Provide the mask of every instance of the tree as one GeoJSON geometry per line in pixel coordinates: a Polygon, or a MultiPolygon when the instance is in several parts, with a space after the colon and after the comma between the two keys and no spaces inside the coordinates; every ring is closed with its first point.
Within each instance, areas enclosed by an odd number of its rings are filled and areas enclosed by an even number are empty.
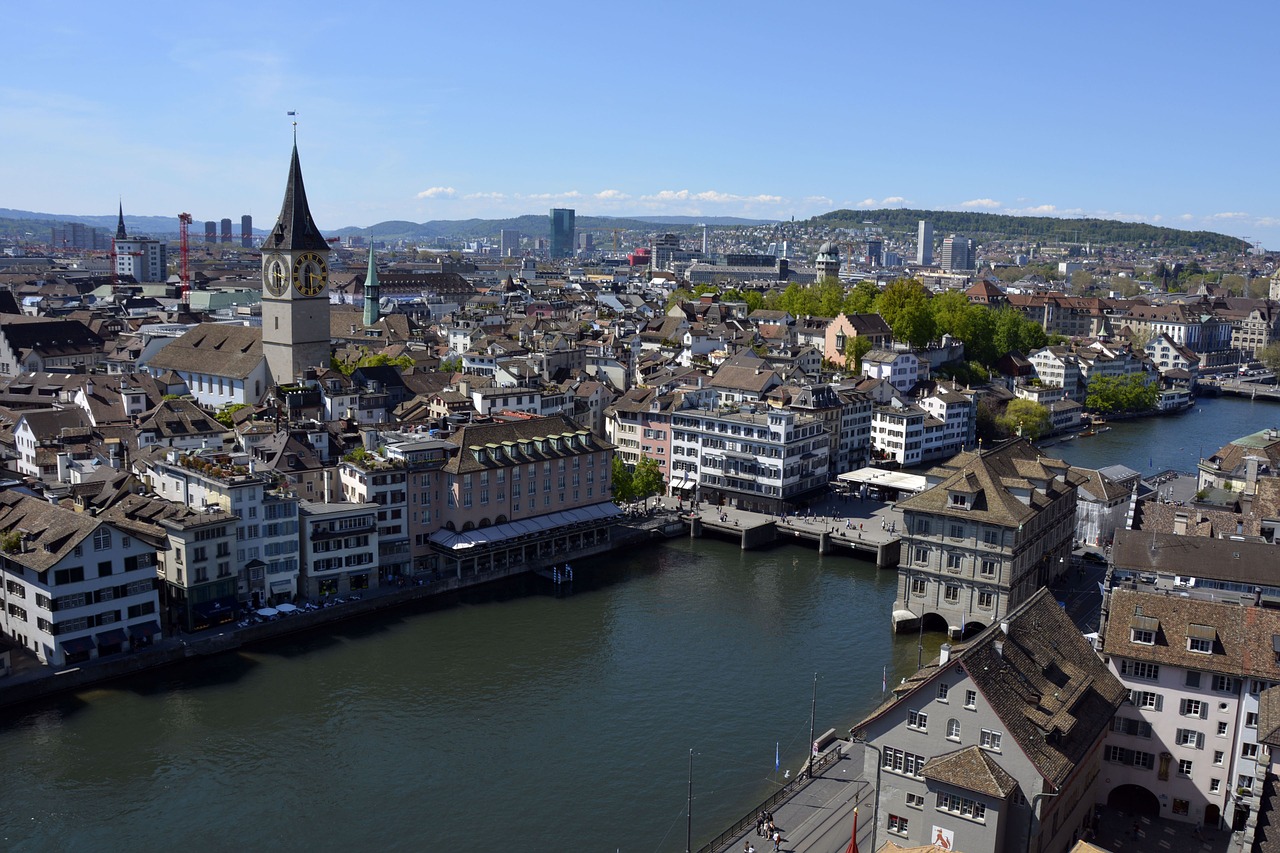
{"type": "Polygon", "coordinates": [[[913,279],[900,279],[889,284],[876,300],[875,310],[881,314],[892,330],[895,338],[922,349],[937,336],[933,316],[929,306],[929,293],[922,283],[913,279]]]}
{"type": "Polygon", "coordinates": [[[244,408],[248,408],[249,404],[242,403],[228,404],[214,415],[215,420],[231,429],[234,425],[233,414],[237,411],[244,408]]]}
{"type": "Polygon", "coordinates": [[[626,464],[620,456],[615,455],[612,460],[612,466],[611,470],[613,489],[613,502],[626,502],[634,499],[632,470],[626,464]]]}
{"type": "Polygon", "coordinates": [[[863,334],[847,338],[844,350],[845,363],[846,369],[858,375],[862,375],[862,359],[872,347],[871,339],[863,334]]]}
{"type": "Polygon", "coordinates": [[[666,305],[665,311],[669,311],[675,306],[683,302],[692,301],[694,297],[693,293],[683,288],[679,288],[673,291],[666,305]]]}
{"type": "Polygon", "coordinates": [[[451,357],[443,360],[440,364],[439,371],[450,373],[462,372],[463,366],[461,357],[451,357]]]}
{"type": "Polygon", "coordinates": [[[948,290],[933,297],[929,303],[932,311],[937,332],[939,336],[947,334],[962,340],[966,337],[970,317],[978,306],[974,306],[962,292],[957,290],[948,290]]]}
{"type": "Polygon", "coordinates": [[[845,294],[844,288],[836,278],[826,277],[815,288],[816,310],[814,314],[821,317],[834,317],[841,312],[845,294]]]}
{"type": "Polygon", "coordinates": [[[1272,342],[1255,354],[1256,358],[1268,369],[1274,372],[1280,373],[1280,342],[1272,342]]]}
{"type": "Polygon", "coordinates": [[[649,457],[642,457],[631,473],[631,486],[633,499],[643,499],[655,495],[661,495],[665,493],[666,482],[662,475],[661,469],[656,459],[649,457]]]}
{"type": "Polygon", "coordinates": [[[750,312],[764,307],[765,297],[757,291],[749,290],[742,294],[742,299],[747,305],[750,312]]]}
{"type": "Polygon", "coordinates": [[[1009,402],[1004,413],[995,419],[996,425],[1005,433],[1021,435],[1033,440],[1047,432],[1051,424],[1049,411],[1046,407],[1031,400],[1016,399],[1009,402]]]}
{"type": "Polygon", "coordinates": [[[1082,270],[1078,270],[1071,274],[1070,280],[1072,293],[1077,296],[1084,296],[1094,284],[1094,277],[1088,271],[1082,270]]]}
{"type": "Polygon", "coordinates": [[[1158,400],[1158,390],[1154,382],[1150,382],[1145,374],[1138,373],[1120,377],[1096,376],[1089,379],[1085,407],[1090,411],[1102,414],[1117,412],[1134,412],[1149,411],[1155,408],[1158,400]]]}
{"type": "Polygon", "coordinates": [[[869,279],[864,279],[857,282],[845,295],[842,306],[843,314],[864,314],[874,312],[876,300],[881,293],[880,289],[875,282],[869,279]]]}

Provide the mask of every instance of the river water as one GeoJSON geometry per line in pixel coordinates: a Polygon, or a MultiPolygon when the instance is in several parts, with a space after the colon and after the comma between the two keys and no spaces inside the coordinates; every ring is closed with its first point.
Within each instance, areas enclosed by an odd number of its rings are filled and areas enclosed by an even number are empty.
{"type": "MultiPolygon", "coordinates": [[[[889,622],[896,576],[845,556],[822,557],[799,545],[744,553],[732,542],[679,540],[575,565],[576,589],[561,598],[535,578],[465,597],[456,607],[371,617],[333,630],[89,691],[0,720],[0,764],[4,769],[0,848],[18,851],[186,847],[194,850],[301,849],[666,851],[683,849],[690,749],[694,749],[694,845],[717,834],[776,788],[775,748],[783,771],[799,766],[807,752],[814,673],[818,674],[816,728],[844,730],[880,701],[883,669],[891,682],[915,670],[918,637],[892,635],[889,622]]],[[[1235,437],[1280,423],[1280,405],[1222,398],[1179,417],[1114,423],[1112,431],[1049,449],[1078,465],[1126,464],[1139,470],[1192,469],[1197,458],[1235,437]]],[[[925,657],[935,654],[942,635],[925,635],[925,657]]]]}

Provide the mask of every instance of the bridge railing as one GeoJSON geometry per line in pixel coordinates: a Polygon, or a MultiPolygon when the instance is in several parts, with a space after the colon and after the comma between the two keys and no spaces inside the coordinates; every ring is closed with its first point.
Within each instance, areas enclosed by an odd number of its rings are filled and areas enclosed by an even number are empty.
{"type": "Polygon", "coordinates": [[[745,816],[710,842],[699,848],[698,853],[718,853],[738,837],[754,827],[757,816],[763,811],[773,811],[774,807],[789,799],[808,785],[817,776],[833,765],[843,757],[843,746],[837,746],[813,761],[810,771],[803,772],[773,793],[745,816]]]}

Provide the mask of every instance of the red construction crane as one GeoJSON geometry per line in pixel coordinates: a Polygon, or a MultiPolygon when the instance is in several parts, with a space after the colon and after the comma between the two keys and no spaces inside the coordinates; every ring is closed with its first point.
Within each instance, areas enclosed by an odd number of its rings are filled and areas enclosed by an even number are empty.
{"type": "Polygon", "coordinates": [[[189,240],[188,229],[193,220],[192,215],[184,212],[179,215],[180,227],[180,275],[181,279],[180,298],[183,304],[189,304],[190,279],[189,262],[189,240]]]}

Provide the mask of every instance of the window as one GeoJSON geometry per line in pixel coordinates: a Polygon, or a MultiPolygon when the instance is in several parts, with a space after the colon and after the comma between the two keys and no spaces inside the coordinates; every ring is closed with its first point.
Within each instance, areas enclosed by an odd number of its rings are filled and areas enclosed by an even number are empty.
{"type": "Polygon", "coordinates": [[[944,590],[944,598],[947,602],[954,603],[959,601],[959,585],[950,584],[946,584],[944,590]]]}
{"type": "Polygon", "coordinates": [[[1253,777],[1247,774],[1242,774],[1238,776],[1237,785],[1242,795],[1248,795],[1252,793],[1254,780],[1253,777]]]}
{"type": "Polygon", "coordinates": [[[1175,743],[1179,746],[1189,747],[1199,749],[1203,749],[1203,733],[1189,729],[1177,729],[1175,737],[1175,743]]]}
{"type": "Polygon", "coordinates": [[[948,720],[946,737],[950,740],[957,741],[960,739],[961,733],[961,727],[959,721],[953,718],[948,720]]]}
{"type": "Polygon", "coordinates": [[[911,590],[913,594],[922,596],[926,594],[927,582],[924,578],[914,577],[911,582],[911,590]]]}
{"type": "Polygon", "coordinates": [[[924,795],[908,792],[905,796],[907,806],[915,808],[923,808],[925,801],[924,795]]]}
{"type": "Polygon", "coordinates": [[[1109,744],[1105,747],[1104,756],[1105,761],[1151,770],[1154,766],[1154,754],[1125,748],[1109,744]]]}
{"type": "Polygon", "coordinates": [[[976,707],[976,700],[977,694],[975,690],[966,690],[965,696],[964,707],[973,711],[976,707]]]}
{"type": "Polygon", "coordinates": [[[1152,738],[1152,726],[1146,721],[1117,716],[1113,718],[1111,726],[1112,732],[1146,738],[1152,738]]]}
{"type": "Polygon", "coordinates": [[[1219,750],[1214,752],[1213,759],[1213,764],[1216,766],[1223,766],[1225,755],[1224,751],[1219,750]]]}
{"type": "Polygon", "coordinates": [[[984,543],[988,545],[998,545],[999,539],[999,535],[998,531],[992,530],[986,530],[984,533],[984,543]]]}
{"type": "Polygon", "coordinates": [[[1132,704],[1140,708],[1158,711],[1162,710],[1162,697],[1160,694],[1148,691],[1143,691],[1129,690],[1129,699],[1132,704]]]}
{"type": "Polygon", "coordinates": [[[1213,641],[1209,639],[1192,637],[1188,637],[1188,650],[1192,652],[1207,654],[1212,654],[1213,641]]]}
{"type": "Polygon", "coordinates": [[[952,524],[950,527],[950,536],[954,539],[960,539],[964,538],[964,529],[962,525],[956,524],[952,524]]]}
{"type": "Polygon", "coordinates": [[[961,555],[957,553],[949,553],[947,556],[947,568],[951,570],[959,570],[961,567],[961,555]]]}
{"type": "Polygon", "coordinates": [[[1180,705],[1180,714],[1183,716],[1196,717],[1200,719],[1207,719],[1207,703],[1201,700],[1187,699],[1182,699],[1180,705]]]}
{"type": "Polygon", "coordinates": [[[888,831],[897,834],[906,835],[908,831],[908,821],[906,818],[891,814],[889,814],[887,827],[888,831]]]}
{"type": "Polygon", "coordinates": [[[1131,630],[1131,642],[1148,645],[1154,645],[1155,637],[1155,632],[1151,630],[1139,629],[1135,628],[1131,630]]]}
{"type": "Polygon", "coordinates": [[[1159,665],[1138,661],[1121,660],[1120,665],[1121,675],[1125,675],[1140,679],[1155,681],[1159,679],[1159,665]]]}
{"type": "Polygon", "coordinates": [[[1246,712],[1245,725],[1250,728],[1256,728],[1258,724],[1258,714],[1255,712],[1246,712]]]}
{"type": "Polygon", "coordinates": [[[937,810],[946,811],[966,817],[976,821],[985,821],[985,805],[974,800],[945,792],[937,792],[937,810]]]}
{"type": "Polygon", "coordinates": [[[1172,814],[1186,816],[1189,812],[1189,801],[1185,799],[1174,798],[1172,802],[1172,814]]]}
{"type": "Polygon", "coordinates": [[[986,729],[982,729],[980,735],[980,746],[995,751],[1000,751],[1001,745],[1002,733],[986,729]]]}
{"type": "Polygon", "coordinates": [[[993,560],[985,559],[981,561],[981,567],[980,571],[982,576],[989,577],[994,577],[996,573],[996,562],[993,560]]]}
{"type": "Polygon", "coordinates": [[[1242,744],[1241,757],[1244,759],[1256,760],[1258,755],[1259,748],[1257,743],[1246,742],[1242,744]]]}
{"type": "Polygon", "coordinates": [[[1186,672],[1186,678],[1185,682],[1187,687],[1194,688],[1200,688],[1200,679],[1201,673],[1197,671],[1192,671],[1190,670],[1186,672]]]}
{"type": "Polygon", "coordinates": [[[1191,776],[1193,764],[1191,760],[1181,759],[1178,763],[1178,774],[1181,776],[1191,776]]]}
{"type": "Polygon", "coordinates": [[[911,753],[891,747],[885,747],[882,752],[882,769],[906,775],[920,777],[921,771],[927,760],[924,756],[911,753]]]}
{"type": "Polygon", "coordinates": [[[1218,692],[1231,693],[1236,692],[1236,680],[1228,676],[1219,675],[1215,675],[1213,682],[1213,690],[1218,692]]]}
{"type": "Polygon", "coordinates": [[[977,602],[978,607],[984,609],[991,609],[994,604],[994,593],[985,591],[983,592],[979,592],[977,602]]]}
{"type": "Polygon", "coordinates": [[[916,547],[914,550],[914,561],[917,563],[924,564],[928,562],[929,552],[927,548],[921,547],[916,547]]]}
{"type": "Polygon", "coordinates": [[[1220,793],[1221,789],[1221,779],[1210,779],[1210,793],[1215,794],[1220,793]]]}
{"type": "Polygon", "coordinates": [[[907,713],[907,726],[922,732],[927,730],[927,714],[910,709],[907,713]]]}
{"type": "Polygon", "coordinates": [[[944,703],[948,701],[949,689],[949,685],[944,682],[943,683],[939,683],[937,693],[937,700],[944,703]]]}
{"type": "Polygon", "coordinates": [[[111,546],[111,533],[109,529],[104,526],[99,526],[95,532],[93,538],[93,549],[97,551],[108,550],[111,546]]]}
{"type": "Polygon", "coordinates": [[[1217,725],[1217,730],[1216,732],[1217,736],[1223,737],[1228,734],[1228,724],[1224,721],[1220,721],[1217,725]]]}

